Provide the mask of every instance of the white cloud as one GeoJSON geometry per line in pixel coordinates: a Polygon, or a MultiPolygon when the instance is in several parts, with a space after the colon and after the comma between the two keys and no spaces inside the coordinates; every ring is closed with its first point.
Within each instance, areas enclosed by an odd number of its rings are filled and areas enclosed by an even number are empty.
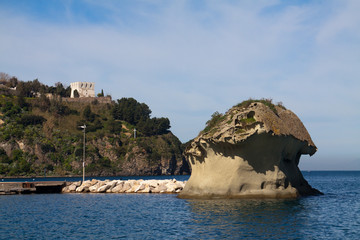
{"type": "Polygon", "coordinates": [[[306,124],[317,145],[335,154],[342,155],[332,150],[333,144],[328,144],[330,135],[338,136],[340,148],[358,155],[360,151],[340,142],[358,143],[359,128],[352,119],[360,119],[358,107],[360,102],[358,93],[360,88],[358,67],[360,60],[359,27],[359,5],[357,1],[328,2],[287,6],[283,2],[271,1],[228,3],[207,0],[206,5],[197,8],[187,1],[137,3],[132,6],[124,6],[116,1],[112,2],[87,1],[90,5],[107,13],[106,20],[94,23],[83,17],[80,22],[70,4],[66,6],[68,20],[63,22],[47,21],[11,12],[0,10],[0,70],[25,80],[37,78],[48,85],[60,81],[68,84],[74,81],[84,80],[96,82],[97,90],[112,94],[114,98],[133,97],[149,105],[155,116],[166,116],[170,118],[173,132],[184,141],[196,136],[213,112],[226,110],[237,103],[250,97],[272,97],[276,101],[281,101],[298,115],[306,124]],[[346,136],[338,133],[345,132],[346,136]]]}
{"type": "Polygon", "coordinates": [[[341,40],[346,39],[350,33],[352,36],[356,36],[359,41],[360,33],[357,31],[360,19],[360,17],[358,13],[360,8],[360,2],[355,0],[350,0],[348,1],[342,1],[338,2],[338,6],[332,10],[334,13],[332,17],[324,24],[316,37],[317,42],[320,44],[325,44],[336,39],[340,39],[341,40]]]}

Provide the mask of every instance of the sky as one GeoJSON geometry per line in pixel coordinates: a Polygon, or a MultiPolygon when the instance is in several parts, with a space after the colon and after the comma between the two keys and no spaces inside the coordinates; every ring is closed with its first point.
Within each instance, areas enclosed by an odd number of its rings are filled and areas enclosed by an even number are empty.
{"type": "Polygon", "coordinates": [[[69,86],[71,82],[82,81],[95,82],[95,91],[111,95],[114,100],[124,97],[132,97],[147,104],[152,111],[152,117],[169,117],[172,131],[183,143],[197,136],[215,111],[223,113],[236,104],[250,98],[272,98],[274,103],[281,102],[302,120],[319,151],[311,157],[303,156],[300,162],[300,170],[360,170],[360,0],[260,0],[256,1],[212,0],[185,1],[127,0],[120,1],[112,0],[0,0],[0,71],[24,81],[38,80],[49,86],[59,82],[69,86]]]}

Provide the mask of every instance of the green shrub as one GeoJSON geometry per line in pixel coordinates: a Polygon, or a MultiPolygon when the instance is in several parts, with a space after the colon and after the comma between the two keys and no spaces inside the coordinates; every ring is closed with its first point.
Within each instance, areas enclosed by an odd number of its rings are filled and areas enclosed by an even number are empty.
{"type": "Polygon", "coordinates": [[[75,152],[75,156],[78,157],[82,157],[83,155],[83,148],[76,148],[75,152]]]}
{"type": "Polygon", "coordinates": [[[252,117],[248,118],[245,118],[240,120],[242,123],[249,124],[256,122],[256,120],[252,117]]]}
{"type": "Polygon", "coordinates": [[[0,164],[3,163],[10,164],[12,163],[12,159],[8,157],[4,149],[0,148],[0,164]]]}
{"type": "Polygon", "coordinates": [[[37,99],[37,101],[33,103],[34,106],[39,108],[40,110],[44,112],[50,110],[51,103],[49,99],[50,98],[47,98],[45,94],[41,94],[39,99],[37,99]]]}
{"type": "Polygon", "coordinates": [[[45,153],[51,152],[55,152],[55,147],[50,143],[44,143],[40,145],[41,147],[42,152],[45,153]]]}
{"type": "Polygon", "coordinates": [[[54,171],[54,166],[51,164],[47,164],[45,168],[49,171],[54,171]]]}
{"type": "Polygon", "coordinates": [[[91,110],[91,109],[90,105],[87,105],[83,111],[83,116],[86,121],[93,122],[95,120],[96,116],[96,114],[94,114],[91,110]]]}
{"type": "Polygon", "coordinates": [[[50,112],[60,116],[64,116],[72,114],[72,113],[71,109],[67,106],[63,104],[61,100],[53,99],[50,102],[50,112]]]}
{"type": "Polygon", "coordinates": [[[15,105],[11,102],[9,101],[8,100],[2,108],[1,111],[3,112],[5,117],[13,117],[18,114],[21,113],[21,108],[17,105],[15,105]]]}
{"type": "MultiPolygon", "coordinates": [[[[262,103],[268,107],[276,114],[278,114],[277,110],[276,109],[275,104],[272,103],[272,99],[265,99],[263,98],[259,100],[253,99],[250,98],[250,99],[244,101],[234,106],[236,107],[240,107],[245,108],[249,107],[249,105],[255,102],[259,102],[262,103]]],[[[276,106],[280,107],[285,110],[287,109],[283,106],[282,102],[279,102],[276,106]]]]}
{"type": "Polygon", "coordinates": [[[97,163],[98,163],[99,167],[101,167],[110,168],[111,166],[111,162],[109,158],[105,157],[100,157],[97,163]]]}
{"type": "Polygon", "coordinates": [[[209,131],[213,130],[214,127],[219,123],[225,119],[225,116],[217,111],[216,112],[212,114],[211,119],[206,122],[206,126],[204,130],[203,131],[204,133],[208,133],[209,131]]]}
{"type": "Polygon", "coordinates": [[[72,172],[71,160],[68,158],[64,160],[63,165],[63,166],[65,170],[70,172],[71,170],[72,172]]]}
{"type": "Polygon", "coordinates": [[[57,165],[59,165],[63,163],[64,161],[64,157],[61,153],[57,152],[56,153],[52,152],[49,155],[50,160],[56,164],[57,165]]]}
{"type": "Polygon", "coordinates": [[[106,129],[112,133],[116,134],[120,134],[122,130],[122,122],[118,120],[116,121],[112,119],[110,120],[108,120],[106,124],[106,129]]]}
{"type": "Polygon", "coordinates": [[[0,163],[0,174],[2,174],[7,175],[9,172],[9,165],[7,164],[0,163]]]}
{"type": "Polygon", "coordinates": [[[12,157],[13,161],[21,161],[23,158],[23,151],[19,149],[16,149],[12,151],[12,157]]]}
{"type": "Polygon", "coordinates": [[[169,132],[170,124],[170,122],[168,118],[150,118],[152,119],[140,120],[136,127],[138,131],[146,136],[150,136],[157,135],[165,134],[169,132]]]}
{"type": "Polygon", "coordinates": [[[25,115],[21,116],[18,122],[20,124],[25,125],[23,126],[34,125],[40,125],[47,120],[44,117],[36,115],[28,114],[25,115]]]}

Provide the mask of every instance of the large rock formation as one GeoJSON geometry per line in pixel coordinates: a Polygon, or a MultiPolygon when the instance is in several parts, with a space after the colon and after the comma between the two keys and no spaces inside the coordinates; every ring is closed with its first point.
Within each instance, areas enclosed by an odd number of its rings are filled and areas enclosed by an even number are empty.
{"type": "Polygon", "coordinates": [[[213,119],[207,122],[207,126],[191,143],[185,150],[185,154],[192,168],[191,176],[185,187],[178,197],[184,198],[209,197],[280,198],[294,198],[305,195],[322,194],[317,190],[312,188],[304,178],[298,167],[299,161],[302,154],[313,155],[317,150],[310,136],[299,118],[292,112],[279,105],[275,106],[270,101],[262,100],[248,100],[232,108],[224,115],[218,113],[213,115],[213,119]]]}

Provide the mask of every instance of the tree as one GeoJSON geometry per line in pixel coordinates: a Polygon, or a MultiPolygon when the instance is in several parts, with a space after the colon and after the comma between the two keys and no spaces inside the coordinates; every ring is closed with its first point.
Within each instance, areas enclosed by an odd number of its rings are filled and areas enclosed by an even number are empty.
{"type": "Polygon", "coordinates": [[[51,103],[49,99],[50,98],[47,98],[45,94],[41,94],[40,97],[41,98],[37,101],[36,106],[40,108],[40,110],[44,112],[50,109],[51,103]]]}
{"type": "Polygon", "coordinates": [[[7,73],[1,72],[0,73],[0,83],[6,85],[7,85],[7,84],[9,81],[11,77],[7,73]]]}
{"type": "Polygon", "coordinates": [[[116,120],[123,120],[133,125],[135,125],[141,120],[146,121],[144,120],[150,119],[151,110],[149,108],[145,103],[141,103],[137,102],[134,98],[123,98],[119,100],[118,100],[114,107],[112,111],[113,118],[116,120]]]}
{"type": "Polygon", "coordinates": [[[65,88],[65,87],[61,82],[57,82],[55,85],[55,88],[53,92],[51,93],[54,93],[59,96],[64,97],[70,97],[71,93],[71,87],[69,86],[65,88]]]}
{"type": "Polygon", "coordinates": [[[12,77],[9,81],[10,85],[8,86],[13,88],[16,87],[18,84],[18,79],[16,77],[12,77]]]}
{"type": "Polygon", "coordinates": [[[23,115],[19,120],[18,123],[23,125],[25,126],[32,125],[36,125],[41,124],[47,120],[44,117],[36,115],[30,114],[25,114],[27,115],[23,115]]]}
{"type": "Polygon", "coordinates": [[[35,80],[28,82],[30,86],[30,88],[34,95],[35,94],[37,93],[40,92],[41,85],[43,85],[38,81],[40,80],[36,79],[35,80]]]}
{"type": "Polygon", "coordinates": [[[36,80],[25,82],[19,81],[17,85],[17,91],[19,96],[28,97],[34,97],[40,92],[42,84],[37,80],[39,79],[34,79],[36,80]]]}
{"type": "Polygon", "coordinates": [[[19,82],[17,86],[17,89],[16,90],[19,96],[28,97],[29,97],[30,93],[30,91],[27,87],[27,85],[23,82],[19,82]]]}
{"type": "Polygon", "coordinates": [[[63,104],[61,99],[52,99],[50,102],[50,106],[49,110],[56,115],[62,116],[67,115],[68,115],[72,112],[70,108],[67,106],[63,104]]]}
{"type": "Polygon", "coordinates": [[[8,157],[4,149],[2,148],[0,148],[0,164],[3,163],[11,164],[12,160],[8,157]]]}
{"type": "Polygon", "coordinates": [[[2,108],[1,111],[3,112],[4,116],[9,117],[13,117],[21,112],[21,108],[17,105],[15,105],[11,102],[9,101],[8,100],[2,108]]]}
{"type": "Polygon", "coordinates": [[[85,119],[86,120],[92,122],[94,121],[96,116],[91,110],[91,109],[90,105],[87,105],[84,110],[83,112],[83,116],[85,119]]]}
{"type": "Polygon", "coordinates": [[[29,106],[26,102],[24,97],[21,95],[19,96],[18,96],[17,100],[17,104],[21,107],[19,108],[24,108],[29,106]]]}
{"type": "Polygon", "coordinates": [[[156,132],[156,134],[163,134],[168,133],[171,126],[170,125],[170,120],[167,118],[155,118],[155,122],[157,127],[156,132]]]}
{"type": "Polygon", "coordinates": [[[122,130],[122,122],[120,121],[116,121],[112,119],[110,119],[107,123],[106,128],[112,133],[119,134],[122,130]]]}
{"type": "Polygon", "coordinates": [[[71,95],[71,87],[69,86],[65,89],[65,93],[63,97],[70,97],[71,95]]]}
{"type": "Polygon", "coordinates": [[[12,88],[16,87],[18,83],[18,79],[16,77],[12,77],[8,74],[3,72],[0,72],[0,83],[5,85],[10,88],[12,88]]]}
{"type": "Polygon", "coordinates": [[[143,135],[148,136],[164,134],[168,132],[170,127],[170,122],[168,118],[150,118],[151,111],[148,106],[144,103],[138,103],[135,99],[131,98],[123,98],[118,100],[114,107],[112,111],[113,117],[116,120],[122,120],[136,126],[137,128],[143,135]]]}
{"type": "Polygon", "coordinates": [[[61,82],[57,82],[55,85],[56,89],[55,91],[56,95],[63,97],[65,94],[65,89],[62,83],[61,82]]]}
{"type": "Polygon", "coordinates": [[[169,132],[170,124],[170,122],[168,118],[150,118],[152,119],[142,120],[137,124],[137,126],[138,130],[143,134],[146,136],[159,135],[164,134],[169,132]]]}
{"type": "Polygon", "coordinates": [[[104,93],[102,88],[101,93],[100,93],[96,96],[100,97],[104,97],[104,93]]]}

